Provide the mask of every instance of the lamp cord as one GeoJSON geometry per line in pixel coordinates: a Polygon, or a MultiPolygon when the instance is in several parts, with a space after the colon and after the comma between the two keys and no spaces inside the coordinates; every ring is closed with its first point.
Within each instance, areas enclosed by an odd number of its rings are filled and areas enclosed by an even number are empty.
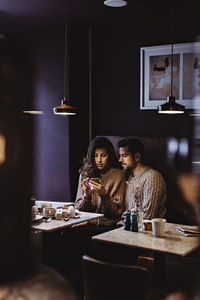
{"type": "Polygon", "coordinates": [[[67,76],[67,18],[65,17],[64,35],[64,101],[67,101],[67,90],[66,86],[67,76]]]}
{"type": "Polygon", "coordinates": [[[173,96],[173,43],[171,46],[171,96],[173,96]]]}

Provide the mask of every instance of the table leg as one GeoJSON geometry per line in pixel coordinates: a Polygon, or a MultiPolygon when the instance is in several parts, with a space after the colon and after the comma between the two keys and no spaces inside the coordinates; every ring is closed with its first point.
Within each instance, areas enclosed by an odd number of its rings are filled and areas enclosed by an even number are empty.
{"type": "Polygon", "coordinates": [[[165,254],[163,253],[158,252],[154,252],[154,274],[155,284],[156,282],[159,286],[164,284],[165,282],[165,254]]]}
{"type": "Polygon", "coordinates": [[[35,257],[36,261],[38,264],[41,263],[42,257],[42,246],[43,242],[42,240],[43,236],[41,231],[33,230],[31,230],[31,245],[34,252],[35,257]]]}

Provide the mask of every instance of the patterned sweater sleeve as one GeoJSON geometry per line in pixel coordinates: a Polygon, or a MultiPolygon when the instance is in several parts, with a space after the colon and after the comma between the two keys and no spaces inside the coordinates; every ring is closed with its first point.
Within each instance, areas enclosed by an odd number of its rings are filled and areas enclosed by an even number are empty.
{"type": "Polygon", "coordinates": [[[79,179],[77,193],[75,203],[75,208],[81,211],[95,212],[95,208],[92,203],[91,198],[92,197],[86,198],[84,195],[84,193],[81,187],[82,178],[82,174],[80,174],[79,179]]]}
{"type": "Polygon", "coordinates": [[[114,177],[116,178],[111,178],[107,189],[105,195],[101,196],[101,210],[105,217],[116,218],[120,217],[123,212],[124,212],[125,201],[125,196],[126,182],[124,174],[121,172],[114,177]]]}
{"type": "Polygon", "coordinates": [[[166,185],[164,180],[161,174],[157,172],[155,172],[152,176],[147,178],[145,184],[144,182],[143,191],[143,217],[146,219],[151,219],[157,217],[161,217],[163,216],[158,216],[158,209],[161,203],[162,199],[167,199],[165,198],[166,194],[166,185]]]}

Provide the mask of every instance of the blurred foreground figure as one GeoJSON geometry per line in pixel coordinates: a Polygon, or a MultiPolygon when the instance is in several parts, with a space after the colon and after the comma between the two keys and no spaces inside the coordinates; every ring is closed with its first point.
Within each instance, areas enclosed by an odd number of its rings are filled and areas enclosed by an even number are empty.
{"type": "Polygon", "coordinates": [[[188,174],[182,174],[178,177],[177,181],[182,191],[184,198],[187,202],[193,209],[195,213],[198,224],[200,224],[200,210],[198,196],[199,190],[199,186],[198,182],[199,180],[197,175],[190,173],[192,174],[186,173],[188,174]]]}
{"type": "Polygon", "coordinates": [[[169,295],[164,299],[167,300],[187,300],[189,299],[185,297],[187,296],[184,296],[182,292],[178,292],[174,293],[170,295],[169,295]]]}
{"type": "MultiPolygon", "coordinates": [[[[177,182],[182,192],[183,197],[185,202],[192,208],[193,215],[190,216],[195,221],[195,225],[200,226],[200,192],[199,188],[200,170],[200,127],[199,108],[196,111],[196,116],[194,119],[194,124],[193,133],[191,137],[189,142],[185,139],[177,140],[173,139],[169,145],[174,147],[169,147],[168,151],[169,157],[174,166],[176,166],[176,171],[175,173],[177,182]]],[[[191,265],[193,262],[193,267],[191,267],[191,273],[187,272],[184,272],[180,270],[178,275],[174,282],[179,281],[179,287],[168,292],[164,300],[200,300],[200,289],[199,285],[200,275],[200,253],[199,248],[194,254],[190,256],[188,261],[191,265]]],[[[196,95],[199,102],[199,95],[196,95]]],[[[199,88],[197,93],[199,94],[199,88]]],[[[185,212],[188,213],[188,210],[185,212]]]]}
{"type": "Polygon", "coordinates": [[[40,299],[45,300],[55,299],[64,300],[75,300],[77,299],[71,287],[67,281],[57,273],[51,269],[43,266],[41,266],[36,271],[31,274],[26,278],[17,279],[13,282],[2,284],[0,287],[0,299],[9,300],[18,300],[16,299],[25,300],[36,300],[40,299]]]}
{"type": "Polygon", "coordinates": [[[67,299],[72,300],[76,300],[76,296],[68,282],[53,270],[39,264],[32,247],[30,230],[31,222],[31,209],[30,200],[32,193],[32,178],[33,170],[32,166],[33,158],[33,118],[24,118],[21,113],[24,100],[28,101],[31,97],[26,80],[29,76],[28,63],[26,59],[27,52],[20,43],[20,50],[16,47],[15,43],[11,44],[5,39],[0,39],[0,46],[1,62],[5,63],[9,68],[8,77],[1,67],[0,77],[3,88],[0,94],[1,107],[0,112],[0,299],[9,300],[46,300],[55,299],[62,300],[67,299]]]}
{"type": "Polygon", "coordinates": [[[26,176],[31,173],[31,152],[26,160],[24,152],[28,150],[26,147],[21,148],[19,133],[17,129],[22,129],[17,119],[13,116],[14,123],[14,127],[8,135],[2,128],[0,133],[2,142],[0,151],[3,158],[0,163],[0,197],[1,201],[0,218],[0,285],[0,299],[9,300],[14,300],[18,299],[23,300],[35,300],[40,299],[44,300],[57,299],[62,300],[66,299],[73,300],[77,299],[69,283],[57,273],[55,271],[40,264],[32,248],[30,231],[31,221],[31,207],[30,203],[31,189],[31,176],[26,176]],[[18,145],[18,151],[17,148],[16,142],[18,145]]]}

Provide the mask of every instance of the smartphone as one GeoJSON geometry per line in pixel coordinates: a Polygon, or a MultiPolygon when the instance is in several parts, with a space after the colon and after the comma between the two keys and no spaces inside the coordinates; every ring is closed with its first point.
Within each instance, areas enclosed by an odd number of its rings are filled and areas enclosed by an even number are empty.
{"type": "Polygon", "coordinates": [[[98,183],[101,183],[101,179],[99,178],[90,178],[90,182],[91,181],[98,183]]]}

